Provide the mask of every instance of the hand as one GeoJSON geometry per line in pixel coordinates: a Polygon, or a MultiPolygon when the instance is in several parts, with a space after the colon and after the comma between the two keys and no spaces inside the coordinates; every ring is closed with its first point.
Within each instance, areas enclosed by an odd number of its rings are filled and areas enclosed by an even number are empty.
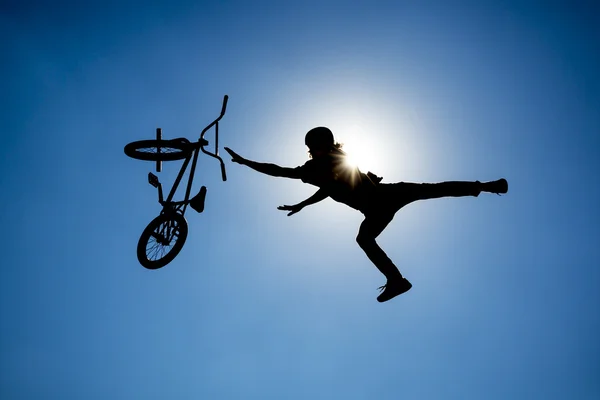
{"type": "Polygon", "coordinates": [[[289,216],[290,216],[298,212],[303,209],[303,206],[302,206],[298,204],[294,205],[286,205],[277,207],[278,210],[287,211],[291,211],[286,215],[289,216]]]}
{"type": "Polygon", "coordinates": [[[232,158],[232,162],[234,162],[244,165],[246,160],[242,157],[229,148],[228,147],[224,147],[225,150],[230,154],[232,158]]]}

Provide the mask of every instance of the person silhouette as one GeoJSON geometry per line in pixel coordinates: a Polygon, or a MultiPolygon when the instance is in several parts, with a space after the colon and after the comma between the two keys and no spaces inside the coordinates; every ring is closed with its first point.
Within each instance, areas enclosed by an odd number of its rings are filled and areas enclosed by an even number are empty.
{"type": "Polygon", "coordinates": [[[225,150],[231,155],[233,162],[247,166],[254,170],[271,176],[298,179],[319,188],[316,193],[298,204],[278,206],[278,210],[289,211],[288,216],[296,214],[305,207],[319,202],[329,197],[335,201],[345,204],[361,212],[365,217],[359,228],[356,241],[370,260],[386,278],[388,282],[379,288],[381,292],[377,298],[378,302],[385,302],[411,289],[412,285],[400,272],[396,266],[376,242],[376,238],[380,235],[401,208],[414,201],[446,197],[478,196],[482,192],[501,194],[508,193],[508,182],[504,179],[487,182],[454,181],[435,183],[411,183],[407,182],[389,183],[382,183],[382,178],[370,172],[365,174],[357,167],[350,166],[346,161],[346,154],[339,143],[335,142],[332,131],[326,127],[317,127],[308,131],[305,136],[305,144],[309,150],[309,159],[304,165],[293,168],[279,166],[275,164],[247,160],[226,146],[225,150]]]}

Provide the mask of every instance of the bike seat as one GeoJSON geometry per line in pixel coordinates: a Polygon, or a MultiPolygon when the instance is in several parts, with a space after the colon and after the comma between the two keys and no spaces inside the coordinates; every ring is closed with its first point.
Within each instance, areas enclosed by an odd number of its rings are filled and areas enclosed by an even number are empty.
{"type": "Polygon", "coordinates": [[[204,209],[205,201],[207,190],[206,186],[202,186],[198,194],[191,199],[189,203],[192,208],[199,213],[202,213],[204,209]]]}

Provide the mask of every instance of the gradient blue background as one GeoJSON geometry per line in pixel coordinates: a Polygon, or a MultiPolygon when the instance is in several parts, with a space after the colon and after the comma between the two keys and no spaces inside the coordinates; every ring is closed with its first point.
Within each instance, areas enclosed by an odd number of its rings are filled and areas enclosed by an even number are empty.
{"type": "MultiPolygon", "coordinates": [[[[600,399],[600,219],[600,12],[594,2],[430,1],[114,2],[8,2],[0,4],[0,114],[1,156],[0,399],[600,399]],[[139,234],[159,211],[155,190],[145,181],[154,164],[127,158],[122,149],[130,141],[152,138],[158,126],[166,138],[193,137],[218,114],[224,94],[231,96],[219,142],[252,159],[296,167],[308,160],[302,137],[312,126],[329,125],[343,142],[358,141],[373,163],[364,167],[384,176],[385,182],[508,179],[511,188],[507,196],[433,200],[405,207],[382,235],[379,242],[414,285],[412,291],[385,304],[376,303],[377,287],[385,282],[354,241],[362,215],[329,199],[289,218],[275,206],[298,202],[315,191],[298,181],[268,177],[227,161],[228,182],[221,182],[217,161],[202,156],[194,187],[209,187],[204,214],[186,213],[190,231],[185,247],[175,261],[159,271],[143,270],[134,255],[139,234]]],[[[180,163],[165,163],[160,178],[166,185],[172,183],[180,163]]]]}

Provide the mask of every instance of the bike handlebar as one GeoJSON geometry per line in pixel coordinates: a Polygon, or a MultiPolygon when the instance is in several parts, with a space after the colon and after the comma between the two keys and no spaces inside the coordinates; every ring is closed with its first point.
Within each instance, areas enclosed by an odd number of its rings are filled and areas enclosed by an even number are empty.
{"type": "Polygon", "coordinates": [[[225,113],[228,100],[228,95],[225,95],[224,97],[223,104],[220,116],[221,118],[225,113]]]}
{"type": "Polygon", "coordinates": [[[204,149],[204,145],[200,146],[201,151],[206,154],[219,160],[221,166],[222,178],[223,181],[226,181],[226,174],[225,167],[224,163],[222,159],[218,154],[218,123],[225,114],[228,100],[228,95],[225,95],[223,101],[221,112],[218,118],[216,119],[203,129],[200,136],[201,142],[204,138],[205,133],[211,128],[215,125],[215,149],[214,153],[209,152],[204,149]]]}
{"type": "Polygon", "coordinates": [[[201,133],[201,139],[202,139],[205,133],[222,119],[225,113],[228,100],[228,96],[226,94],[224,97],[222,109],[220,114],[219,117],[212,122],[206,127],[205,127],[201,133]]]}

